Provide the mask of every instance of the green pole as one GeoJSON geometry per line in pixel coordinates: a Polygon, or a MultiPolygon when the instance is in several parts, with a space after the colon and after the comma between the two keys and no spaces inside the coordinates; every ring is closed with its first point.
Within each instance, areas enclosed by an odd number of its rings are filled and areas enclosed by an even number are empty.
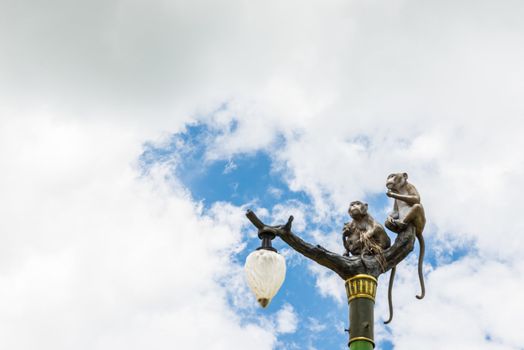
{"type": "Polygon", "coordinates": [[[359,340],[352,342],[350,346],[350,350],[372,350],[373,348],[373,344],[367,341],[359,340]]]}
{"type": "Polygon", "coordinates": [[[374,304],[377,286],[377,280],[373,276],[364,274],[359,274],[348,279],[345,284],[349,306],[350,329],[349,331],[350,337],[348,347],[352,350],[372,350],[374,347],[374,304]]]}

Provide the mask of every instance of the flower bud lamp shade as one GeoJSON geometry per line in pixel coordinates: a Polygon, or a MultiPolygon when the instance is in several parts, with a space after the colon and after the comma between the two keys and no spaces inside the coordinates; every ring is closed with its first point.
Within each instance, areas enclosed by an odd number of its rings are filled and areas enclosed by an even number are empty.
{"type": "Polygon", "coordinates": [[[255,295],[260,305],[264,308],[268,306],[271,300],[276,294],[285,280],[286,266],[284,257],[273,251],[264,249],[260,249],[249,254],[246,260],[245,269],[246,277],[248,284],[255,295]]]}

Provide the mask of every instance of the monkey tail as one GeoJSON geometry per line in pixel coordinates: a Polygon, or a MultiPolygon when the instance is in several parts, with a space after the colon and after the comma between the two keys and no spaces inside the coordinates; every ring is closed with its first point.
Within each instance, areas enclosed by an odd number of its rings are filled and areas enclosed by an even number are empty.
{"type": "Polygon", "coordinates": [[[423,262],[425,251],[425,245],[424,240],[422,234],[418,234],[417,237],[419,242],[420,248],[418,264],[418,272],[421,289],[421,295],[416,295],[416,298],[421,299],[423,299],[425,295],[425,289],[423,273],[423,262]]]}
{"type": "Polygon", "coordinates": [[[391,271],[388,288],[388,298],[389,314],[389,318],[388,320],[383,323],[387,324],[391,322],[393,317],[393,312],[392,295],[392,291],[394,279],[396,271],[396,266],[394,266],[391,270],[391,271]]]}

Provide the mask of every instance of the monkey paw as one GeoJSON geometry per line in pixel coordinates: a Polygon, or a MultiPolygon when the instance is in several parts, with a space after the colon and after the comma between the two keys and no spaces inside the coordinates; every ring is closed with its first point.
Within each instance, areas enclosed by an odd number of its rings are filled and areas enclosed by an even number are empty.
{"type": "Polygon", "coordinates": [[[408,225],[405,223],[399,220],[392,220],[393,224],[397,227],[399,231],[402,231],[406,229],[408,225]]]}
{"type": "Polygon", "coordinates": [[[389,216],[385,222],[385,227],[389,229],[391,231],[396,233],[400,233],[401,232],[407,228],[407,224],[406,224],[399,220],[392,218],[394,217],[389,216]]]}

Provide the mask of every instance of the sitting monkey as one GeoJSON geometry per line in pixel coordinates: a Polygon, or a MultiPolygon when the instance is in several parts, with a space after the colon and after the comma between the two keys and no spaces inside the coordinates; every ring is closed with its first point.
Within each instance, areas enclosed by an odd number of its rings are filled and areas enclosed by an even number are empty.
{"type": "Polygon", "coordinates": [[[342,237],[344,246],[346,250],[343,256],[349,256],[349,252],[353,255],[374,255],[381,254],[383,250],[391,247],[391,242],[383,227],[379,223],[374,220],[372,216],[367,213],[368,208],[368,204],[357,201],[350,202],[348,212],[353,220],[351,222],[344,225],[342,237]]]}
{"type": "MultiPolygon", "coordinates": [[[[393,173],[388,176],[386,186],[388,190],[386,194],[389,198],[394,198],[394,206],[393,211],[388,217],[385,223],[386,227],[395,233],[399,233],[405,230],[410,223],[415,227],[415,232],[420,246],[420,250],[418,264],[418,272],[421,289],[421,295],[415,296],[421,300],[425,294],[425,289],[422,269],[425,250],[424,240],[422,234],[426,222],[424,209],[420,201],[420,196],[415,186],[407,182],[408,177],[408,173],[393,173]]],[[[394,267],[391,272],[388,293],[390,313],[390,319],[384,323],[389,323],[393,315],[392,311],[391,291],[396,268],[394,267]]]]}
{"type": "Polygon", "coordinates": [[[415,225],[417,238],[422,235],[426,220],[425,217],[424,209],[420,202],[420,196],[415,186],[407,182],[408,174],[406,173],[393,173],[388,176],[386,186],[388,190],[386,194],[387,196],[395,199],[393,211],[388,217],[385,223],[386,227],[392,231],[398,233],[406,228],[409,223],[415,225]]]}

